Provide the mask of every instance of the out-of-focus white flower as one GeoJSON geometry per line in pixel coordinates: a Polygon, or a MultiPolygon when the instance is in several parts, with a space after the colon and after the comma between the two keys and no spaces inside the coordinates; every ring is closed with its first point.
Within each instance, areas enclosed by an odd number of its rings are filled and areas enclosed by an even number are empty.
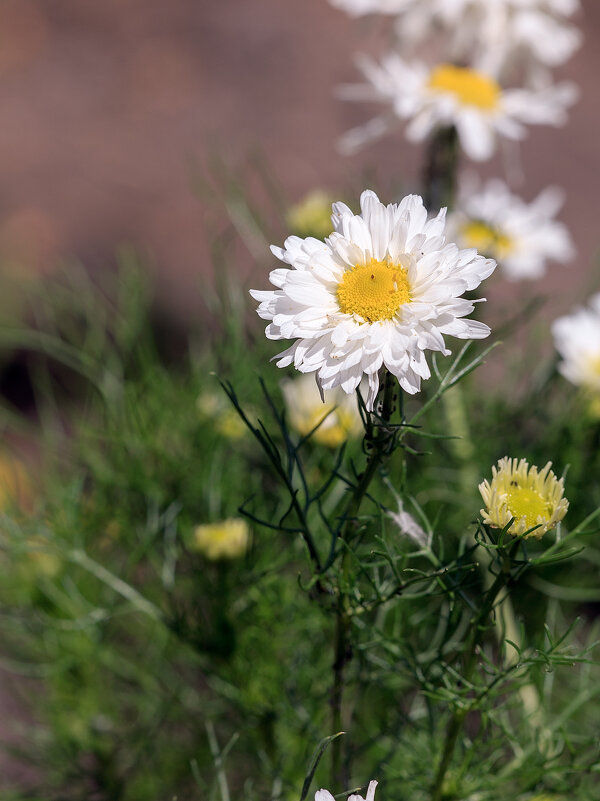
{"type": "Polygon", "coordinates": [[[455,58],[478,64],[486,70],[498,75],[505,66],[519,57],[524,56],[549,67],[556,67],[569,59],[581,42],[581,33],[568,20],[579,8],[579,0],[416,0],[402,11],[407,12],[398,18],[398,29],[401,39],[422,39],[435,24],[442,27],[449,39],[451,52],[455,58]]]}
{"type": "Polygon", "coordinates": [[[478,486],[486,508],[481,510],[484,523],[497,528],[504,528],[512,520],[508,533],[515,536],[522,535],[532,529],[525,537],[539,539],[548,531],[555,527],[564,517],[570,504],[564,497],[564,481],[557,479],[551,468],[551,461],[540,471],[536,466],[530,466],[525,459],[518,460],[504,457],[492,469],[493,477],[491,483],[486,480],[478,486]]]}
{"type": "Polygon", "coordinates": [[[554,219],[563,203],[563,193],[555,188],[546,188],[532,203],[527,203],[512,193],[502,180],[492,179],[480,191],[470,183],[465,184],[459,195],[457,211],[448,216],[449,235],[462,247],[474,247],[481,253],[498,261],[506,277],[511,280],[536,279],[545,273],[547,261],[567,262],[574,256],[574,249],[567,227],[554,219]]]}
{"type": "Polygon", "coordinates": [[[538,124],[563,125],[567,119],[566,111],[576,98],[575,85],[565,83],[537,90],[523,89],[505,89],[490,75],[468,67],[440,64],[432,68],[420,61],[408,62],[392,51],[379,63],[364,57],[357,62],[367,82],[341,88],[340,95],[347,100],[372,100],[386,103],[389,109],[387,114],[347,133],[340,142],[341,151],[352,152],[370,140],[386,133],[398,120],[407,122],[406,135],[410,141],[422,141],[440,126],[455,126],[462,146],[469,157],[477,161],[489,159],[494,153],[498,136],[516,140],[524,138],[527,125],[538,124]]]}
{"type": "Polygon", "coordinates": [[[316,442],[332,448],[337,448],[350,438],[359,436],[363,431],[363,426],[355,396],[344,393],[339,387],[324,394],[323,399],[313,376],[308,374],[282,382],[282,388],[291,426],[304,437],[314,430],[311,438],[316,442]]]}
{"type": "Polygon", "coordinates": [[[366,405],[371,411],[379,388],[379,371],[383,366],[396,376],[402,388],[410,394],[419,392],[421,380],[431,377],[424,350],[433,350],[448,355],[443,334],[465,339],[485,338],[491,331],[485,324],[465,318],[475,309],[472,301],[459,296],[474,289],[495,270],[495,262],[477,255],[473,250],[461,251],[455,244],[445,242],[445,208],[429,222],[421,197],[410,195],[399,204],[383,205],[372,190],[361,194],[361,215],[355,215],[344,203],[333,203],[333,232],[324,242],[311,238],[288,237],[283,249],[271,246],[274,254],[289,266],[271,271],[270,281],[277,289],[265,291],[251,290],[250,294],[259,302],[258,316],[271,321],[266,330],[267,338],[298,340],[277,356],[279,368],[292,364],[302,373],[316,373],[319,386],[325,391],[339,386],[347,393],[353,393],[366,374],[369,390],[366,405]]]}
{"type": "Polygon", "coordinates": [[[403,47],[419,44],[437,28],[443,31],[448,57],[460,63],[478,63],[481,68],[496,75],[500,74],[505,66],[512,65],[522,56],[531,61],[550,67],[559,66],[568,60],[581,43],[581,33],[568,19],[580,8],[579,0],[330,0],[331,4],[353,16],[372,14],[392,15],[397,17],[396,28],[403,47]]]}
{"type": "Polygon", "coordinates": [[[415,4],[415,0],[330,0],[331,5],[353,16],[361,16],[369,14],[377,14],[396,15],[401,13],[415,4]]]}
{"type": "Polygon", "coordinates": [[[589,308],[578,308],[571,314],[558,319],[551,325],[556,349],[563,359],[558,368],[561,373],[568,381],[596,395],[600,395],[600,292],[590,299],[589,308]]]}
{"type": "MultiPolygon", "coordinates": [[[[377,780],[372,780],[369,784],[367,791],[366,799],[357,794],[353,794],[348,797],[347,801],[374,801],[375,791],[378,784],[377,780]]],[[[327,789],[320,789],[315,794],[315,801],[335,801],[333,796],[327,789]]]]}

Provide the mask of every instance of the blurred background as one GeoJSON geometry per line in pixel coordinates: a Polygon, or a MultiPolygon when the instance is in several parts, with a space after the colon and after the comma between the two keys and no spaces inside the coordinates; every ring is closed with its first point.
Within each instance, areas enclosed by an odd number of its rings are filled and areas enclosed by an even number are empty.
{"type": "MultiPolygon", "coordinates": [[[[336,141],[345,130],[370,118],[373,107],[341,102],[334,94],[337,85],[357,79],[352,57],[358,51],[375,51],[382,40],[382,29],[369,20],[353,20],[321,0],[292,3],[279,0],[130,0],[80,1],[4,0],[0,7],[0,102],[4,116],[0,136],[2,184],[0,216],[0,262],[6,279],[15,274],[26,280],[49,277],[64,260],[78,259],[91,271],[111,269],[118,244],[129,243],[148,256],[158,279],[158,304],[171,319],[192,324],[202,308],[202,285],[211,272],[208,243],[211,234],[198,188],[213,158],[222,160],[229,170],[242,176],[249,158],[260,154],[291,202],[317,186],[336,192],[341,186],[359,187],[361,173],[386,198],[391,177],[409,189],[417,189],[420,159],[416,147],[405,142],[401,130],[350,158],[336,153],[336,141]]],[[[517,191],[529,200],[548,183],[562,186],[568,195],[562,219],[570,226],[579,256],[567,272],[552,266],[542,289],[560,298],[555,310],[564,311],[590,288],[582,284],[594,261],[598,245],[597,208],[598,149],[597,145],[600,8],[596,0],[584,0],[584,46],[558,75],[578,83],[582,96],[571,112],[570,124],[563,128],[534,127],[520,150],[525,179],[517,191]]],[[[501,162],[484,166],[487,174],[502,174],[501,162]]],[[[239,270],[247,271],[242,255],[239,270]]]]}

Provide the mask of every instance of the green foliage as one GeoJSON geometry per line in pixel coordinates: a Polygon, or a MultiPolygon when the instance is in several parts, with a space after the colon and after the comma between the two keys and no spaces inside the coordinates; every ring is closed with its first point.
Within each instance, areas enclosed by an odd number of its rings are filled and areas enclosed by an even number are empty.
{"type": "Polygon", "coordinates": [[[149,285],[131,253],[125,253],[114,285],[101,289],[75,273],[36,305],[37,328],[1,332],[7,345],[18,341],[39,354],[32,374],[44,441],[44,485],[35,487],[35,511],[6,510],[1,528],[3,668],[36,682],[23,756],[39,769],[37,785],[15,799],[149,801],[161,798],[308,798],[318,785],[346,791],[380,778],[380,798],[490,801],[545,793],[592,801],[599,789],[596,721],[600,710],[598,671],[594,658],[597,592],[598,425],[580,413],[570,390],[549,365],[544,378],[519,391],[491,394],[471,371],[494,353],[473,344],[434,364],[435,375],[418,398],[404,402],[389,384],[382,409],[371,415],[362,407],[367,437],[332,453],[290,430],[275,370],[264,369],[272,350],[230,294],[222,299],[224,326],[200,331],[173,359],[152,323],[149,285]],[[480,504],[477,485],[505,453],[566,471],[571,509],[561,531],[537,541],[517,541],[476,521],[480,504]],[[210,561],[195,548],[194,526],[243,515],[251,522],[251,548],[236,560],[210,561]],[[398,524],[399,509],[413,517],[413,536],[398,524]],[[447,769],[440,775],[440,759],[447,752],[447,769]]]}

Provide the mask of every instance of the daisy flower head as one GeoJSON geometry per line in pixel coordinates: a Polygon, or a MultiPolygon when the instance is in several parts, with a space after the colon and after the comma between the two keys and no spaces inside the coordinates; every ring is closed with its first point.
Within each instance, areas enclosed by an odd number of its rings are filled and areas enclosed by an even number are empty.
{"type": "Polygon", "coordinates": [[[512,193],[506,184],[498,179],[492,179],[479,190],[472,184],[465,184],[458,198],[458,210],[449,217],[448,222],[451,235],[460,247],[472,247],[497,261],[508,280],[537,279],[545,273],[547,261],[551,260],[563,263],[568,262],[574,255],[572,240],[566,227],[554,218],[563,204],[563,194],[557,188],[546,188],[532,203],[527,203],[512,193]]]}
{"type": "Polygon", "coordinates": [[[552,326],[552,332],[556,349],[562,358],[558,368],[562,375],[573,384],[580,387],[594,396],[600,397],[600,292],[591,298],[588,308],[578,308],[570,315],[563,316],[555,321],[552,326]]]}
{"type": "Polygon", "coordinates": [[[571,84],[549,85],[539,89],[504,89],[493,76],[475,68],[444,63],[431,67],[420,61],[407,61],[395,52],[389,52],[379,63],[364,56],[358,63],[367,83],[343,87],[340,92],[342,99],[381,102],[388,107],[387,113],[372,120],[365,125],[347,132],[340,141],[341,152],[351,153],[367,142],[385,134],[400,121],[406,122],[407,139],[415,142],[425,140],[439,127],[455,127],[462,147],[467,155],[475,161],[487,160],[494,154],[498,137],[519,140],[525,137],[528,125],[537,124],[563,125],[567,119],[566,110],[576,99],[576,88],[571,84]]]}
{"type": "MultiPolygon", "coordinates": [[[[374,801],[376,788],[378,784],[377,780],[372,780],[369,784],[367,791],[366,798],[364,798],[357,794],[353,794],[348,797],[347,801],[374,801]]],[[[335,801],[333,796],[327,789],[320,789],[315,794],[315,801],[335,801]]]]}
{"type": "MultiPolygon", "coordinates": [[[[403,45],[419,43],[435,28],[442,29],[448,53],[456,62],[475,63],[495,75],[503,74],[507,68],[513,71],[515,64],[525,68],[527,73],[538,67],[558,67],[569,59],[581,43],[581,32],[570,22],[570,18],[580,7],[579,0],[414,0],[402,7],[397,15],[396,30],[403,45]]],[[[348,4],[358,0],[345,0],[348,4]]]]}
{"type": "Polygon", "coordinates": [[[323,395],[323,399],[313,375],[306,374],[294,379],[286,379],[281,385],[291,426],[302,436],[307,436],[311,431],[314,442],[333,448],[337,448],[349,439],[359,436],[363,431],[363,425],[355,395],[347,395],[339,386],[323,395]]]}
{"type": "Polygon", "coordinates": [[[564,479],[557,479],[549,461],[541,471],[535,466],[530,466],[525,459],[516,460],[505,456],[492,469],[493,481],[484,480],[478,487],[485,505],[481,512],[484,523],[494,528],[504,528],[512,521],[507,533],[516,536],[525,535],[525,539],[532,538],[540,539],[545,533],[553,528],[564,518],[569,506],[568,502],[564,497],[564,479]]]}
{"type": "Polygon", "coordinates": [[[415,0],[330,0],[330,4],[334,7],[346,12],[351,16],[356,17],[371,14],[398,15],[415,4],[415,0]]]}
{"type": "Polygon", "coordinates": [[[312,238],[289,237],[282,248],[271,246],[272,251],[286,266],[273,270],[269,276],[275,290],[250,290],[252,297],[259,302],[258,315],[269,322],[265,332],[268,339],[296,339],[293,345],[275,357],[280,368],[291,364],[302,373],[314,373],[322,391],[341,387],[348,395],[356,390],[365,375],[368,388],[366,407],[371,411],[379,388],[379,371],[387,367],[408,394],[419,392],[421,380],[431,377],[424,351],[431,350],[450,355],[444,340],[445,334],[464,339],[480,339],[490,335],[488,325],[465,318],[474,310],[474,302],[460,296],[474,289],[495,270],[495,261],[479,256],[475,250],[462,250],[444,238],[445,209],[429,221],[421,197],[410,194],[398,204],[383,205],[374,192],[367,190],[361,194],[361,214],[354,214],[343,202],[333,203],[333,233],[323,241],[312,238]]]}

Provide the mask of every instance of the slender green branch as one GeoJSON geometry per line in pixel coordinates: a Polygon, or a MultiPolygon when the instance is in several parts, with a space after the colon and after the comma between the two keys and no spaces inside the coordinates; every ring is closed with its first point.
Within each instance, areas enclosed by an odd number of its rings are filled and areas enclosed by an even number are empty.
{"type": "MultiPolygon", "coordinates": [[[[512,559],[521,541],[517,540],[503,560],[501,569],[486,594],[484,602],[474,618],[472,625],[473,634],[463,674],[465,685],[470,682],[477,664],[478,651],[482,641],[486,622],[493,610],[496,599],[511,577],[511,567],[512,559]]],[[[444,781],[453,756],[457,740],[463,726],[469,707],[465,706],[455,710],[449,722],[445,737],[443,751],[436,772],[432,788],[431,801],[440,801],[443,797],[444,781]]]]}
{"type": "MultiPolygon", "coordinates": [[[[340,536],[347,544],[356,528],[357,520],[362,502],[367,494],[370,485],[385,457],[390,452],[395,430],[388,425],[394,410],[394,393],[399,390],[395,377],[386,370],[383,387],[383,400],[375,435],[371,440],[368,428],[366,437],[367,445],[371,450],[365,469],[356,486],[348,503],[340,536]]],[[[348,559],[348,549],[344,547],[336,611],[336,626],[334,643],[333,682],[331,697],[333,731],[340,731],[343,727],[343,695],[345,679],[345,669],[352,656],[351,643],[349,637],[351,616],[348,607],[347,587],[348,559]]],[[[338,739],[332,742],[332,781],[342,786],[347,786],[349,782],[346,767],[343,763],[342,740],[338,739]]]]}
{"type": "Polygon", "coordinates": [[[458,134],[455,127],[451,126],[438,129],[429,142],[427,158],[424,173],[424,197],[426,208],[431,212],[438,211],[442,206],[452,207],[456,190],[456,180],[459,152],[458,134]]]}
{"type": "Polygon", "coordinates": [[[365,469],[350,500],[345,516],[346,520],[343,537],[347,539],[362,502],[375,475],[384,458],[388,454],[390,441],[395,431],[387,426],[392,416],[394,408],[394,394],[399,388],[395,377],[386,370],[384,381],[381,421],[377,427],[377,431],[373,440],[368,443],[372,449],[365,469]]]}
{"type": "Polygon", "coordinates": [[[68,553],[69,560],[85,569],[128,601],[139,611],[158,621],[165,623],[164,615],[156,605],[144,597],[133,587],[109,571],[90,557],[83,550],[75,549],[68,553]]]}

